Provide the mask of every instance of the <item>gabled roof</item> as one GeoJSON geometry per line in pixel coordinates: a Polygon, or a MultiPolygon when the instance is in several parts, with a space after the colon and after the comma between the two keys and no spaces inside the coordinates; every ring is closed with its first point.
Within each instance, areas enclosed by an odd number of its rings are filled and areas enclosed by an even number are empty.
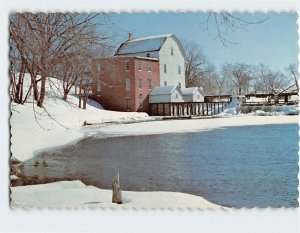
{"type": "Polygon", "coordinates": [[[199,92],[203,97],[204,95],[204,94],[202,90],[200,89],[202,88],[194,87],[191,87],[187,88],[181,88],[182,95],[193,95],[196,91],[200,91],[199,92]]]}
{"type": "Polygon", "coordinates": [[[180,89],[176,86],[156,86],[158,87],[154,87],[151,91],[149,95],[151,96],[156,95],[169,95],[173,93],[175,89],[179,89],[178,90],[180,93],[180,89]]]}
{"type": "Polygon", "coordinates": [[[198,89],[198,87],[190,87],[188,88],[181,88],[182,94],[185,95],[193,95],[198,89]]]}
{"type": "Polygon", "coordinates": [[[167,37],[174,37],[179,43],[180,44],[179,40],[173,35],[175,34],[163,34],[163,35],[144,37],[131,40],[122,43],[115,54],[116,55],[122,55],[140,53],[144,52],[159,51],[164,43],[167,37]]]}

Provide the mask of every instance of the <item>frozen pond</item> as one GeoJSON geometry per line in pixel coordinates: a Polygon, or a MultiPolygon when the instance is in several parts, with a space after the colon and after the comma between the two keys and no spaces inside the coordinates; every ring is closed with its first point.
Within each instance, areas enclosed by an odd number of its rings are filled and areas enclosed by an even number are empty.
{"type": "Polygon", "coordinates": [[[232,127],[203,132],[137,136],[129,136],[109,138],[85,138],[74,145],[70,145],[55,151],[41,153],[32,159],[25,162],[24,169],[24,184],[50,182],[58,180],[80,180],[87,184],[111,190],[111,181],[119,171],[122,190],[145,191],[172,191],[183,192],[201,196],[214,203],[226,206],[241,207],[298,207],[298,188],[298,124],[284,124],[282,125],[271,125],[232,127]]]}

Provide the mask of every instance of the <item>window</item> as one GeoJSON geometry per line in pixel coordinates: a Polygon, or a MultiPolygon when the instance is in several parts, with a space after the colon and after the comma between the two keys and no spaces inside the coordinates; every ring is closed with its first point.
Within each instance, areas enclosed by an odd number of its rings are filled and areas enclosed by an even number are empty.
{"type": "Polygon", "coordinates": [[[181,88],[181,82],[179,82],[178,85],[179,88],[181,88]]]}
{"type": "Polygon", "coordinates": [[[125,70],[128,71],[130,70],[130,65],[129,60],[126,60],[125,63],[125,70]]]}
{"type": "Polygon", "coordinates": [[[174,51],[172,46],[171,48],[171,53],[172,57],[174,55],[174,51]]]}
{"type": "Polygon", "coordinates": [[[97,71],[100,72],[101,70],[101,64],[99,62],[97,65],[97,71]]]}
{"type": "Polygon", "coordinates": [[[177,95],[176,93],[175,98],[178,99],[178,94],[177,95]]]}
{"type": "Polygon", "coordinates": [[[141,71],[142,69],[142,60],[138,60],[138,70],[141,71]]]}
{"type": "Polygon", "coordinates": [[[101,92],[101,81],[99,80],[97,80],[97,92],[101,92]]]}
{"type": "Polygon", "coordinates": [[[200,99],[200,95],[199,94],[197,95],[198,99],[200,99]]]}
{"type": "Polygon", "coordinates": [[[130,79],[126,79],[125,82],[126,90],[130,90],[130,79]]]}
{"type": "Polygon", "coordinates": [[[178,74],[181,74],[181,66],[178,66],[178,74]]]}
{"type": "Polygon", "coordinates": [[[148,72],[151,72],[152,68],[152,62],[150,61],[147,62],[148,68],[148,72]]]}
{"type": "Polygon", "coordinates": [[[138,85],[139,89],[142,89],[142,79],[138,79],[138,85]]]}
{"type": "Polygon", "coordinates": [[[152,88],[152,80],[150,79],[148,79],[147,82],[149,90],[153,89],[152,88]]]}
{"type": "Polygon", "coordinates": [[[146,53],[146,57],[150,57],[150,53],[146,53]]]}
{"type": "Polygon", "coordinates": [[[164,81],[164,86],[167,86],[167,81],[164,81]]]}
{"type": "Polygon", "coordinates": [[[167,66],[168,65],[164,64],[164,73],[167,73],[167,66]]]}

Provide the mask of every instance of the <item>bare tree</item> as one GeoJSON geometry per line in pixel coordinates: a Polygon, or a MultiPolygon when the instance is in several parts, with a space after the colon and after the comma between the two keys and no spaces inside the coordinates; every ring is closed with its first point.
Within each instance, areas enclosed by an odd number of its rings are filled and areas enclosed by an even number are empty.
{"type": "Polygon", "coordinates": [[[236,93],[240,96],[242,93],[246,93],[245,94],[249,92],[250,83],[253,78],[253,73],[251,68],[252,67],[248,65],[243,63],[237,63],[233,64],[227,64],[223,65],[222,70],[223,75],[227,77],[232,83],[233,85],[236,89],[236,93]]]}
{"type": "Polygon", "coordinates": [[[293,78],[297,89],[297,92],[299,92],[299,86],[298,82],[299,78],[299,74],[296,64],[292,64],[287,68],[288,74],[292,75],[293,78]]]}
{"type": "Polygon", "coordinates": [[[35,14],[31,13],[15,13],[10,16],[11,26],[11,34],[16,36],[11,39],[18,39],[16,45],[22,44],[22,46],[17,47],[21,56],[25,58],[27,64],[31,64],[31,66],[27,68],[32,77],[32,85],[35,85],[37,81],[40,82],[39,90],[36,94],[37,107],[43,107],[46,91],[46,84],[47,78],[54,73],[55,67],[66,55],[74,52],[74,48],[79,45],[82,48],[87,48],[93,44],[101,45],[105,41],[109,39],[110,35],[100,35],[95,27],[102,23],[97,23],[96,19],[100,15],[95,13],[88,14],[70,13],[39,13],[35,14]],[[23,32],[17,36],[15,28],[19,32],[23,32]],[[38,74],[40,76],[39,80],[34,77],[38,74]]]}
{"type": "Polygon", "coordinates": [[[228,81],[227,76],[221,74],[217,74],[216,71],[211,77],[213,84],[214,82],[215,89],[214,93],[215,95],[230,94],[227,87],[228,85],[228,81]]]}
{"type": "Polygon", "coordinates": [[[226,12],[219,13],[215,12],[210,12],[208,15],[207,19],[202,23],[205,23],[207,32],[211,31],[211,27],[213,24],[214,28],[216,28],[215,32],[216,36],[216,39],[219,39],[223,46],[227,46],[230,44],[237,44],[237,42],[229,40],[228,37],[228,33],[238,30],[248,31],[247,27],[251,25],[259,24],[264,22],[269,18],[267,17],[262,19],[251,21],[252,20],[243,19],[243,18],[232,13],[226,12]]]}
{"type": "Polygon", "coordinates": [[[264,93],[269,93],[276,92],[280,90],[282,90],[288,85],[288,81],[285,75],[281,72],[277,71],[275,72],[273,71],[263,64],[259,64],[258,66],[254,68],[255,70],[255,77],[254,90],[255,92],[264,93]]]}
{"type": "Polygon", "coordinates": [[[198,87],[203,86],[205,80],[203,79],[207,78],[212,71],[212,67],[208,62],[206,58],[203,54],[199,45],[193,42],[184,42],[183,45],[185,52],[185,77],[186,87],[200,86],[198,87]]]}

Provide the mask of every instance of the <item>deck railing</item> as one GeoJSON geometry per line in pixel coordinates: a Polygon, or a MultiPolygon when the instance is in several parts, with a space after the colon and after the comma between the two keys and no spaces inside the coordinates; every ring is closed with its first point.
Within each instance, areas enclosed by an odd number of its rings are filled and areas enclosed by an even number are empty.
{"type": "Polygon", "coordinates": [[[228,104],[227,102],[214,102],[210,103],[202,102],[181,102],[177,103],[151,103],[150,106],[150,115],[157,116],[171,116],[175,117],[196,116],[209,116],[216,115],[224,111],[228,104]]]}

